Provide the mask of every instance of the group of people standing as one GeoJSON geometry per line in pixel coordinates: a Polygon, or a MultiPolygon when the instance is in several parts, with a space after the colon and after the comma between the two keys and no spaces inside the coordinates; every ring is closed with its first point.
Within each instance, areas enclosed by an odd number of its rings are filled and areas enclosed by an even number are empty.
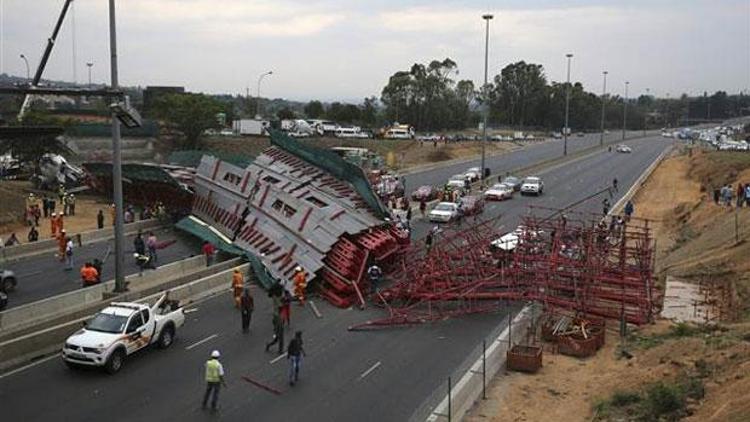
{"type": "Polygon", "coordinates": [[[750,207],[750,183],[745,184],[739,183],[735,190],[731,184],[726,184],[721,187],[715,187],[713,190],[713,199],[715,204],[730,207],[732,207],[733,201],[737,208],[741,208],[744,206],[750,207]]]}

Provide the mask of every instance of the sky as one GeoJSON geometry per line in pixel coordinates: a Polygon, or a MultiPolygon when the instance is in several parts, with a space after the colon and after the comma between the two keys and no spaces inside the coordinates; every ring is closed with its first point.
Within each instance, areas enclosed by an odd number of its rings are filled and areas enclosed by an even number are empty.
{"type": "MultiPolygon", "coordinates": [[[[117,32],[120,84],[132,86],[179,85],[196,92],[256,95],[259,74],[274,71],[262,81],[261,96],[297,100],[360,101],[367,96],[378,96],[392,73],[410,68],[413,63],[449,57],[458,63],[460,79],[472,79],[478,87],[483,82],[485,22],[481,16],[491,12],[489,50],[490,79],[506,65],[520,60],[542,64],[549,81],[566,80],[566,53],[572,53],[571,80],[582,82],[588,91],[602,92],[602,70],[608,70],[607,92],[623,95],[626,80],[632,97],[649,92],[660,97],[725,90],[731,93],[750,90],[750,0],[514,0],[496,1],[380,0],[117,0],[117,32]]],[[[51,79],[74,81],[87,82],[87,62],[93,62],[92,81],[109,83],[108,0],[74,0],[72,12],[66,19],[43,77],[51,79]]],[[[34,73],[64,0],[0,0],[0,72],[23,76],[27,71],[19,54],[25,54],[34,73]]]]}

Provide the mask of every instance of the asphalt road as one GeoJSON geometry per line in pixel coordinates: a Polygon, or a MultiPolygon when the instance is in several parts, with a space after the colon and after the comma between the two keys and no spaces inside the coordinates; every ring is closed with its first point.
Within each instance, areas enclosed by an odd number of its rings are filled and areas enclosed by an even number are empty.
{"type": "MultiPolygon", "coordinates": [[[[8,309],[81,288],[79,268],[87,261],[91,261],[95,258],[103,259],[109,249],[111,254],[104,262],[102,280],[110,280],[114,278],[114,240],[104,240],[96,243],[87,244],[79,248],[74,248],[74,269],[70,271],[65,271],[65,263],[58,260],[53,252],[30,257],[2,266],[5,268],[14,271],[18,280],[18,286],[9,296],[8,309]]],[[[164,229],[156,232],[159,242],[174,240],[178,242],[157,251],[158,265],[162,265],[183,259],[200,253],[200,241],[193,237],[170,229],[164,229]]],[[[138,269],[132,256],[134,235],[125,239],[125,271],[126,275],[137,273],[138,269]]]]}
{"type": "MultiPolygon", "coordinates": [[[[445,321],[430,325],[370,332],[347,332],[346,326],[385,314],[382,310],[340,310],[318,302],[323,319],[315,319],[309,310],[294,306],[292,313],[293,330],[303,329],[307,356],[303,363],[301,383],[292,388],[286,385],[286,361],[262,350],[271,333],[270,301],[256,288],[256,309],[250,336],[241,335],[239,316],[232,307],[228,293],[196,305],[171,350],[147,350],[131,358],[119,374],[111,377],[93,370],[71,371],[56,357],[10,375],[0,375],[0,401],[4,418],[28,421],[61,420],[93,421],[103,418],[114,421],[163,420],[191,421],[195,420],[330,421],[406,421],[417,409],[494,329],[505,321],[506,314],[482,315],[445,321]],[[218,417],[199,410],[203,390],[202,365],[213,348],[221,350],[230,388],[222,390],[218,417]],[[243,380],[243,375],[282,391],[281,395],[274,395],[243,380]]],[[[633,154],[600,152],[581,160],[540,173],[545,181],[545,194],[538,198],[516,196],[513,200],[487,205],[487,217],[501,212],[505,230],[512,230],[529,204],[563,207],[609,185],[613,177],[620,179],[620,196],[671,141],[656,137],[628,142],[633,148],[633,154]]],[[[601,198],[583,204],[578,209],[600,212],[601,198]]],[[[414,221],[416,236],[432,225],[418,219],[414,221]]]]}

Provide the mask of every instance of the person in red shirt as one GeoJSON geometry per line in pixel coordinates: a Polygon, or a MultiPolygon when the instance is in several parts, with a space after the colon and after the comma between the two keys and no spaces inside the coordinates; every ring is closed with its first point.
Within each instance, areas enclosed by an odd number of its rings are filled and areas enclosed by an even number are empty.
{"type": "Polygon", "coordinates": [[[215,247],[210,243],[211,242],[205,241],[202,247],[202,251],[206,258],[206,265],[207,267],[212,265],[214,256],[216,252],[215,247]]]}

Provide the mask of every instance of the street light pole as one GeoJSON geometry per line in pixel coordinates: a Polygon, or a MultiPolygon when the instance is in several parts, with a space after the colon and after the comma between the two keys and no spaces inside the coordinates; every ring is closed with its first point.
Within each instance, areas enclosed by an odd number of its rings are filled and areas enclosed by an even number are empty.
{"type": "Polygon", "coordinates": [[[26,78],[27,80],[30,79],[30,70],[28,61],[25,55],[24,54],[20,54],[20,58],[25,62],[26,70],[26,78]]]}
{"type": "Polygon", "coordinates": [[[622,140],[626,140],[626,130],[627,114],[628,92],[629,83],[627,80],[625,83],[625,96],[623,112],[623,123],[622,136],[622,140]]]}
{"type": "Polygon", "coordinates": [[[567,73],[566,94],[565,117],[565,127],[563,128],[564,148],[563,155],[567,155],[567,146],[569,127],[569,112],[570,90],[570,75],[571,59],[574,55],[569,53],[566,54],[567,60],[567,73]]]}
{"type": "MultiPolygon", "coordinates": [[[[112,120],[112,139],[113,151],[112,160],[113,182],[113,191],[115,211],[115,246],[115,293],[121,293],[126,291],[124,272],[124,241],[123,202],[120,133],[120,123],[113,110],[111,118],[112,120]]],[[[118,90],[118,70],[116,36],[115,13],[115,0],[109,0],[109,22],[110,44],[111,86],[112,90],[118,90]]]]}
{"type": "Polygon", "coordinates": [[[90,89],[92,84],[91,75],[92,67],[94,63],[92,62],[87,62],[86,65],[88,68],[88,85],[90,89]]]}
{"type": "Polygon", "coordinates": [[[603,146],[605,126],[605,117],[606,95],[606,82],[608,71],[603,71],[603,89],[601,98],[602,106],[601,117],[600,140],[600,146],[603,146]]]}
{"type": "Polygon", "coordinates": [[[481,148],[481,165],[480,170],[481,184],[481,188],[484,189],[485,179],[485,171],[486,165],[485,161],[486,155],[487,131],[489,107],[488,78],[488,58],[489,36],[489,23],[493,18],[493,14],[484,14],[481,18],[485,20],[486,25],[484,70],[483,101],[484,105],[483,122],[483,134],[481,148]]]}
{"type": "Polygon", "coordinates": [[[265,76],[272,75],[274,71],[269,71],[260,75],[258,79],[257,89],[256,106],[256,117],[260,118],[260,91],[261,83],[265,76]]]}
{"type": "MultiPolygon", "coordinates": [[[[647,133],[647,121],[648,113],[646,112],[645,111],[644,116],[643,133],[643,137],[646,137],[647,133]]],[[[646,101],[649,101],[650,99],[650,89],[648,88],[646,88],[646,101]]]]}

